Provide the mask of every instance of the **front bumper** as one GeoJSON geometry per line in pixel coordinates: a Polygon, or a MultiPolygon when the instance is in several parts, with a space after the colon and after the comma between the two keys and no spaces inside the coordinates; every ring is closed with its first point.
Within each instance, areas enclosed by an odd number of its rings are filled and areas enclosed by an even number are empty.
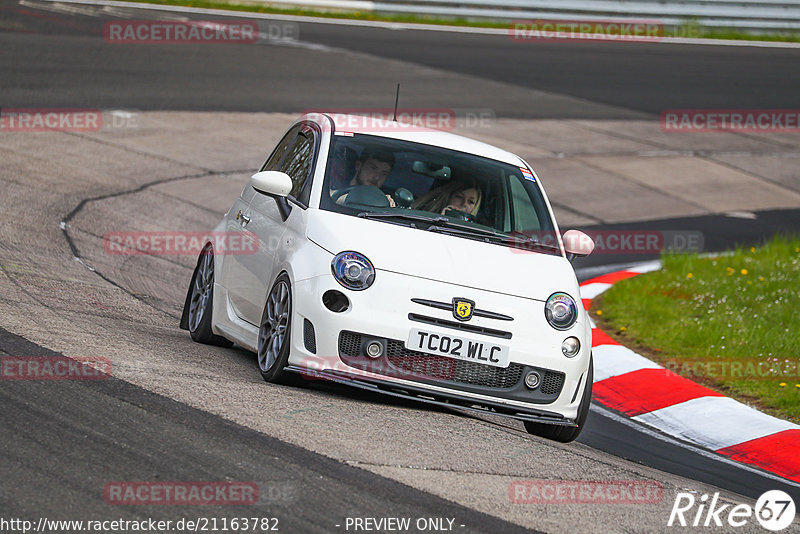
{"type": "Polygon", "coordinates": [[[341,371],[327,370],[322,371],[299,367],[290,365],[286,367],[287,371],[293,372],[308,378],[323,379],[382,394],[450,408],[455,407],[472,412],[484,414],[499,415],[525,421],[572,427],[578,426],[574,420],[565,418],[560,414],[543,410],[535,410],[520,408],[510,408],[506,405],[490,401],[484,401],[478,402],[473,398],[451,393],[443,397],[431,396],[430,390],[412,385],[405,385],[401,386],[396,383],[375,379],[365,379],[360,376],[341,371]]]}
{"type": "Polygon", "coordinates": [[[504,414],[521,414],[543,419],[552,424],[570,424],[576,418],[590,358],[591,335],[586,314],[582,310],[578,322],[566,333],[551,328],[544,319],[543,302],[388,272],[380,271],[372,287],[365,291],[355,292],[344,289],[329,275],[295,282],[290,370],[304,369],[325,378],[362,388],[395,391],[399,396],[428,397],[447,404],[479,405],[504,414]],[[511,364],[507,369],[409,351],[404,347],[411,328],[421,328],[446,335],[457,335],[508,345],[511,364]],[[511,316],[514,321],[500,321],[491,318],[474,317],[467,323],[472,330],[468,333],[454,329],[452,312],[425,307],[412,302],[412,297],[449,302],[454,297],[472,299],[479,308],[511,316]],[[346,294],[350,304],[346,312],[334,313],[322,304],[322,295],[331,289],[346,294]],[[370,360],[363,355],[364,339],[381,339],[386,345],[386,351],[379,360],[370,360]],[[564,358],[560,349],[562,339],[570,335],[579,337],[582,349],[576,358],[564,358]],[[539,388],[530,391],[523,383],[524,375],[533,370],[539,371],[543,380],[539,388]],[[421,315],[436,320],[438,324],[421,324],[415,319],[421,315]],[[312,345],[308,341],[309,327],[315,337],[312,345]],[[505,332],[509,337],[500,340],[498,332],[505,332]]]}

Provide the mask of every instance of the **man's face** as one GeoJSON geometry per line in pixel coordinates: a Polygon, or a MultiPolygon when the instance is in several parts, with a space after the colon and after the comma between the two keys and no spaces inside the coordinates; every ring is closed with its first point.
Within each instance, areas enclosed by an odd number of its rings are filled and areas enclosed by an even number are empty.
{"type": "Polygon", "coordinates": [[[393,167],[386,162],[380,161],[376,159],[369,159],[365,161],[357,161],[355,165],[356,173],[350,185],[365,185],[381,187],[386,180],[393,167]]]}

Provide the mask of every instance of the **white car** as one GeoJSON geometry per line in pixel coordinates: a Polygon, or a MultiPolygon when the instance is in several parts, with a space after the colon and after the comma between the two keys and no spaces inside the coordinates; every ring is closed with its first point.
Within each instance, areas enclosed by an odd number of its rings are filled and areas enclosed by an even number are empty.
{"type": "Polygon", "coordinates": [[[294,373],[427,402],[505,415],[522,420],[530,433],[565,442],[576,439],[589,412],[593,376],[590,320],[580,301],[578,284],[570,259],[592,252],[592,240],[574,229],[561,236],[541,184],[530,166],[518,156],[489,145],[446,132],[413,127],[401,123],[314,112],[297,119],[215,229],[231,243],[253,237],[252,249],[235,251],[208,242],[198,260],[186,299],[181,324],[197,342],[229,345],[233,342],[255,352],[263,379],[279,383],[294,373]]]}

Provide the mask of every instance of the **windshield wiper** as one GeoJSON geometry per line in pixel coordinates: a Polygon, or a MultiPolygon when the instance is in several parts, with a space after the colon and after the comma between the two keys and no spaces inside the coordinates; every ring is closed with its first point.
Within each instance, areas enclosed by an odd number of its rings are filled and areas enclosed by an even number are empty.
{"type": "Polygon", "coordinates": [[[509,244],[518,248],[529,250],[537,249],[539,250],[552,251],[561,254],[561,248],[556,245],[541,242],[534,236],[530,236],[523,234],[513,234],[511,235],[505,235],[506,241],[509,244]]]}
{"type": "Polygon", "coordinates": [[[389,219],[403,219],[422,222],[430,224],[428,231],[437,231],[437,229],[451,229],[475,236],[495,238],[504,238],[508,236],[501,234],[494,231],[465,225],[453,222],[446,217],[441,215],[430,217],[421,215],[399,212],[361,212],[356,215],[362,218],[389,219]]]}
{"type": "Polygon", "coordinates": [[[450,233],[454,235],[461,235],[475,239],[479,239],[488,242],[498,242],[510,245],[510,246],[526,250],[540,250],[556,252],[560,254],[561,250],[558,246],[550,244],[539,242],[537,238],[533,236],[527,236],[523,234],[505,234],[479,228],[473,228],[447,221],[447,225],[430,227],[428,231],[441,231],[450,233]]]}
{"type": "Polygon", "coordinates": [[[429,217],[407,213],[399,212],[361,212],[356,215],[361,218],[382,219],[401,219],[432,224],[437,222],[442,219],[446,221],[446,218],[442,217],[429,217]]]}
{"type": "Polygon", "coordinates": [[[503,236],[493,233],[486,233],[480,230],[476,232],[471,230],[463,229],[458,225],[451,226],[437,225],[432,225],[427,230],[431,232],[437,232],[464,237],[485,242],[492,242],[503,236]]]}
{"type": "MultiPolygon", "coordinates": [[[[461,230],[462,231],[477,235],[493,238],[503,238],[507,237],[506,234],[499,233],[493,230],[485,229],[479,227],[475,227],[453,222],[445,216],[439,216],[431,219],[435,223],[435,227],[461,230]]],[[[432,232],[434,227],[428,228],[432,232]]]]}
{"type": "Polygon", "coordinates": [[[510,235],[483,228],[469,226],[454,222],[444,216],[429,217],[425,216],[400,212],[361,212],[356,215],[362,218],[387,219],[402,219],[412,221],[412,226],[417,227],[413,222],[421,222],[429,224],[428,231],[435,232],[441,232],[487,242],[500,242],[521,248],[545,250],[560,253],[561,249],[557,246],[539,242],[535,237],[522,234],[510,235]]]}

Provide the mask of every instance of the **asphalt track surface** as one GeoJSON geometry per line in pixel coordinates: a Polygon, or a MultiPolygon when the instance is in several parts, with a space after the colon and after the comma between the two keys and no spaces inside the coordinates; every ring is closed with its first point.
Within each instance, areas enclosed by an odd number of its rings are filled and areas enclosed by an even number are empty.
{"type": "MultiPolygon", "coordinates": [[[[60,382],[55,384],[23,382],[5,385],[0,391],[3,409],[0,413],[5,438],[2,456],[3,492],[0,497],[3,516],[65,518],[65,513],[79,511],[72,518],[143,520],[149,518],[157,520],[222,516],[277,518],[280,532],[331,532],[343,529],[346,517],[450,517],[460,532],[528,532],[524,528],[423,493],[371,473],[351,467],[195,409],[109,376],[105,380],[60,382]],[[163,481],[218,480],[252,481],[255,473],[266,474],[270,478],[257,480],[260,500],[256,505],[203,507],[192,506],[126,507],[123,514],[97,501],[98,481],[159,479],[163,481]],[[7,483],[18,481],[12,492],[7,483]]],[[[0,328],[0,354],[41,357],[59,355],[0,328]]]]}
{"type": "MultiPolygon", "coordinates": [[[[120,9],[93,14],[90,5],[55,8],[46,2],[1,0],[2,28],[0,60],[2,107],[51,106],[117,107],[148,110],[279,111],[295,112],[312,107],[388,107],[394,104],[395,83],[402,83],[401,106],[431,108],[489,108],[499,117],[538,118],[625,118],[658,116],[663,110],[681,108],[793,109],[800,90],[800,49],[681,45],[653,43],[600,43],[596,42],[518,43],[503,35],[479,35],[303,23],[293,32],[305,44],[299,48],[282,45],[198,45],[165,46],[141,44],[134,46],[108,44],[101,39],[105,22],[131,18],[120,9]],[[447,83],[447,72],[474,77],[474,85],[447,83]],[[316,45],[336,50],[336,67],[332,69],[331,54],[315,52],[307,47],[316,45]],[[403,69],[404,64],[429,67],[428,73],[403,69]],[[501,93],[486,83],[505,86],[501,93]],[[551,95],[569,96],[569,100],[551,99],[551,95]]],[[[137,10],[135,19],[148,19],[157,12],[137,10]]],[[[213,15],[188,15],[192,19],[213,20],[213,15]]]]}
{"type": "MultiPolygon", "coordinates": [[[[112,378],[99,384],[65,384],[43,391],[37,384],[22,383],[3,389],[3,406],[15,406],[0,415],[12,438],[4,446],[3,479],[23,481],[13,490],[4,484],[0,491],[2,509],[33,516],[51,508],[56,514],[75,509],[89,511],[86,486],[100,479],[218,477],[246,478],[254,462],[276,476],[265,484],[287,489],[288,499],[270,503],[263,513],[280,513],[288,531],[331,531],[331,508],[347,515],[398,516],[454,516],[477,532],[513,532],[517,527],[381,477],[349,467],[112,378]],[[25,458],[14,451],[36,451],[25,458]]],[[[334,69],[320,58],[316,64],[287,60],[285,47],[219,46],[211,50],[185,47],[115,49],[100,41],[103,17],[57,14],[2,1],[2,24],[0,60],[2,107],[80,107],[150,109],[293,111],[313,106],[386,105],[385,90],[394,86],[391,68],[374,77],[345,78],[328,74],[334,69]]],[[[585,43],[521,45],[494,37],[406,32],[301,24],[302,39],[327,46],[422,64],[434,70],[463,72],[484,80],[591,100],[579,116],[617,118],[657,114],[664,108],[693,107],[790,108],[798,94],[800,50],[620,44],[589,47],[585,43]]],[[[778,486],[797,496],[797,489],[641,433],[609,416],[595,411],[579,441],[600,450],[751,497],[778,486]]],[[[759,213],[760,227],[744,238],[736,219],[721,216],[653,223],[658,229],[702,227],[714,242],[706,247],[716,251],[737,242],[758,242],[776,231],[798,229],[798,212],[759,213]]],[[[485,107],[485,102],[466,91],[429,94],[434,78],[404,81],[404,97],[414,104],[437,98],[430,106],[485,107]]],[[[497,116],[542,117],[575,117],[576,109],[567,102],[544,109],[521,106],[522,98],[504,100],[501,94],[491,105],[497,116]]],[[[6,354],[42,353],[44,349],[4,331],[0,334],[0,351],[6,354]]],[[[587,267],[630,259],[607,256],[577,264],[587,267]]]]}

